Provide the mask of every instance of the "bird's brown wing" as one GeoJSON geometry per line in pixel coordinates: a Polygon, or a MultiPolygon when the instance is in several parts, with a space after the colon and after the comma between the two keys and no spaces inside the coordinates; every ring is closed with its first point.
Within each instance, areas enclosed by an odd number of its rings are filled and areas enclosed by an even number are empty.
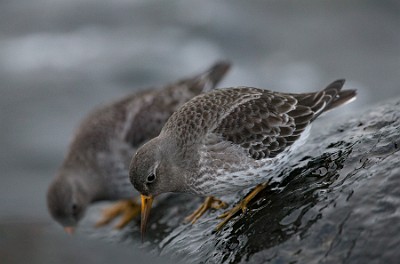
{"type": "Polygon", "coordinates": [[[329,85],[326,89],[315,93],[297,94],[288,94],[273,92],[265,90],[260,98],[259,98],[239,104],[222,120],[212,133],[219,135],[223,140],[228,141],[242,148],[252,158],[258,160],[266,158],[273,158],[290,146],[299,138],[306,127],[319,115],[323,112],[347,101],[355,95],[355,91],[347,91],[339,92],[344,83],[344,80],[338,80],[329,85]],[[345,98],[341,98],[342,92],[345,98]]]}

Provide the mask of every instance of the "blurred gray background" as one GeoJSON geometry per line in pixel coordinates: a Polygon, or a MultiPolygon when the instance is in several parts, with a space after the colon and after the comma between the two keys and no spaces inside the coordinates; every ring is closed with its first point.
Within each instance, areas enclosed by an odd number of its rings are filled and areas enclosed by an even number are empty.
{"type": "Polygon", "coordinates": [[[160,85],[200,72],[219,59],[227,59],[233,62],[233,69],[221,87],[245,85],[290,92],[300,92],[320,89],[337,78],[347,78],[346,87],[359,89],[358,101],[335,112],[353,111],[376,102],[400,95],[400,1],[309,1],[244,1],[236,0],[204,1],[86,0],[37,0],[23,1],[1,0],[0,5],[0,164],[1,168],[0,197],[0,259],[6,263],[71,263],[95,262],[100,263],[132,263],[132,259],[145,263],[154,257],[139,251],[138,246],[115,244],[91,238],[79,231],[77,236],[67,237],[48,215],[45,203],[46,189],[62,159],[77,124],[93,107],[146,87],[160,85]]]}

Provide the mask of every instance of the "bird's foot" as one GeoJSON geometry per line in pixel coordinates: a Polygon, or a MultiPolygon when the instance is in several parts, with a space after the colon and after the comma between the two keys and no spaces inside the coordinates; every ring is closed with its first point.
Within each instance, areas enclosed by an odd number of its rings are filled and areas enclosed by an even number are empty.
{"type": "Polygon", "coordinates": [[[121,215],[122,215],[122,217],[118,224],[114,227],[117,229],[121,229],[127,225],[133,218],[140,214],[141,208],[139,204],[131,200],[122,200],[117,202],[113,205],[103,210],[103,214],[102,219],[99,220],[95,225],[95,227],[100,227],[109,224],[112,220],[121,215]]]}
{"type": "Polygon", "coordinates": [[[261,191],[266,188],[266,186],[269,184],[265,183],[263,184],[257,185],[247,196],[231,209],[218,216],[219,219],[223,219],[217,226],[214,231],[218,231],[241,210],[243,214],[247,211],[247,206],[252,199],[261,191]]]}
{"type": "Polygon", "coordinates": [[[210,197],[207,197],[200,207],[194,212],[190,215],[185,218],[185,221],[186,223],[190,222],[192,224],[194,224],[207,210],[212,209],[216,209],[216,210],[227,207],[227,204],[224,202],[212,196],[208,196],[210,197]]]}

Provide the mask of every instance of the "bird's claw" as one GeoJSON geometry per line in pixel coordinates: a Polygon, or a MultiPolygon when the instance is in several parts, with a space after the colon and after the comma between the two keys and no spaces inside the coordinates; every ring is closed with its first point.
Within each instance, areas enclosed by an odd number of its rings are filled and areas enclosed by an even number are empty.
{"type": "Polygon", "coordinates": [[[215,231],[218,231],[230,220],[240,211],[242,211],[243,215],[247,210],[247,206],[244,202],[246,201],[244,200],[243,200],[231,209],[225,212],[217,217],[219,219],[223,219],[222,222],[219,223],[215,229],[215,231]]]}
{"type": "Polygon", "coordinates": [[[248,206],[249,202],[253,200],[253,199],[261,190],[265,189],[268,184],[269,183],[265,183],[257,186],[242,200],[236,205],[231,209],[225,212],[217,217],[219,219],[223,219],[217,226],[214,231],[218,231],[241,210],[243,215],[244,214],[248,211],[248,206]]]}
{"type": "Polygon", "coordinates": [[[99,220],[95,225],[95,227],[100,227],[109,224],[112,220],[121,215],[123,215],[121,219],[115,227],[117,229],[121,229],[125,227],[133,218],[140,214],[141,208],[140,210],[140,205],[135,202],[131,200],[121,200],[123,201],[119,201],[110,207],[103,210],[103,214],[102,219],[99,220]]]}
{"type": "Polygon", "coordinates": [[[198,209],[197,209],[190,215],[185,218],[185,222],[188,223],[194,224],[207,210],[212,209],[216,209],[216,210],[227,207],[227,204],[224,202],[211,196],[210,196],[205,199],[205,200],[198,209]]]}

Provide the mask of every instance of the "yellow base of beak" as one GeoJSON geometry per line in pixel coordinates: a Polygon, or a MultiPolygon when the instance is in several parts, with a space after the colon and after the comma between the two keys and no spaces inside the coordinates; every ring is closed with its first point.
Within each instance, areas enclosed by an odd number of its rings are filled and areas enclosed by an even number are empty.
{"type": "Polygon", "coordinates": [[[153,196],[149,196],[141,195],[141,232],[142,242],[143,240],[146,229],[146,227],[150,213],[153,201],[153,196]]]}

